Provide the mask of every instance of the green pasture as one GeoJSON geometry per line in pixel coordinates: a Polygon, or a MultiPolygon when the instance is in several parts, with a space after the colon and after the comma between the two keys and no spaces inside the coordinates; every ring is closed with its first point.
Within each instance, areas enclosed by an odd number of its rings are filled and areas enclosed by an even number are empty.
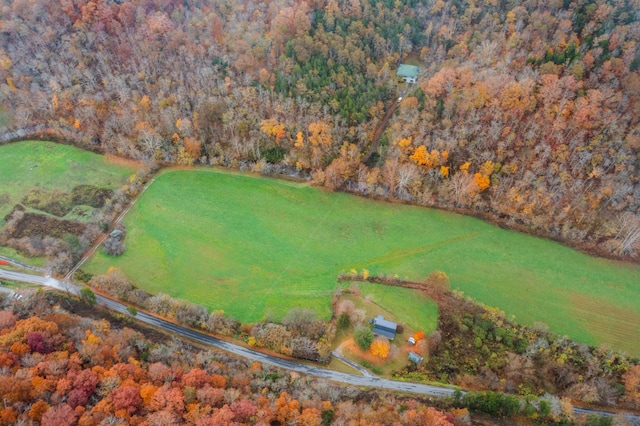
{"type": "Polygon", "coordinates": [[[0,145],[0,226],[4,225],[4,218],[32,189],[67,192],[77,185],[88,184],[111,189],[118,188],[126,182],[127,177],[133,173],[135,169],[112,164],[103,156],[66,145],[49,142],[35,141],[25,141],[0,145]]]}
{"type": "Polygon", "coordinates": [[[365,308],[371,318],[381,314],[387,319],[404,325],[407,337],[419,330],[423,331],[428,335],[437,328],[438,310],[436,303],[422,292],[417,290],[383,285],[375,283],[357,282],[348,286],[340,285],[347,290],[353,286],[359,289],[361,297],[356,297],[350,294],[346,295],[349,299],[354,300],[357,308],[365,308]],[[368,307],[366,303],[361,303],[360,298],[369,301],[375,308],[368,307]]]}
{"type": "Polygon", "coordinates": [[[99,252],[85,268],[92,273],[104,273],[111,265],[120,268],[138,285],[151,292],[162,292],[221,310],[245,322],[260,320],[270,313],[280,318],[292,307],[301,306],[315,309],[320,316],[330,316],[330,298],[340,272],[366,268],[373,274],[396,274],[403,279],[420,280],[436,269],[446,272],[453,287],[489,306],[498,306],[521,323],[545,322],[552,331],[591,344],[605,344],[638,355],[640,348],[640,266],[594,258],[553,242],[501,229],[476,219],[431,209],[378,202],[341,193],[330,193],[311,187],[280,181],[199,169],[191,171],[168,171],[158,176],[125,219],[127,227],[127,252],[117,259],[99,252]]]}
{"type": "Polygon", "coordinates": [[[23,263],[33,266],[39,267],[43,267],[46,265],[47,261],[45,257],[35,258],[27,257],[10,247],[0,246],[0,256],[4,256],[23,263]]]}

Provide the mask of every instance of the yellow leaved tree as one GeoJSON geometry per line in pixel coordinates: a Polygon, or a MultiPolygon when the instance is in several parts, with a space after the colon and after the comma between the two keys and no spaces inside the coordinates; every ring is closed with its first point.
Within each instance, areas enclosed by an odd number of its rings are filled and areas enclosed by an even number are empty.
{"type": "MultiPolygon", "coordinates": [[[[446,150],[441,152],[435,149],[434,149],[429,152],[425,145],[420,145],[415,149],[413,153],[409,158],[417,164],[427,169],[432,169],[436,168],[443,167],[448,160],[448,153],[446,150]]],[[[448,167],[446,173],[441,170],[443,176],[448,177],[448,167]]]]}
{"type": "Polygon", "coordinates": [[[265,135],[275,137],[275,143],[278,144],[282,138],[286,136],[286,126],[273,118],[269,118],[261,121],[260,129],[265,135]]]}
{"type": "Polygon", "coordinates": [[[370,349],[372,354],[382,359],[386,359],[389,355],[390,347],[389,342],[385,340],[377,339],[371,344],[370,349]]]}
{"type": "Polygon", "coordinates": [[[329,146],[332,142],[332,136],[330,132],[330,125],[319,119],[318,121],[310,123],[308,127],[309,133],[309,140],[312,146],[329,146]]]}

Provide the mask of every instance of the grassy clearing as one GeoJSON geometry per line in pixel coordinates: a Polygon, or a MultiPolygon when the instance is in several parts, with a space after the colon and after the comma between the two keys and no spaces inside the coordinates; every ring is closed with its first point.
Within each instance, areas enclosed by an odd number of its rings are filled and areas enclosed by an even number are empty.
{"type": "Polygon", "coordinates": [[[102,156],[65,145],[50,142],[34,141],[24,141],[0,146],[0,226],[4,225],[4,216],[32,190],[69,192],[78,185],[84,184],[113,189],[120,187],[135,170],[134,168],[114,164],[102,156]]]}
{"type": "Polygon", "coordinates": [[[221,309],[243,321],[257,321],[270,312],[280,317],[293,306],[313,307],[324,318],[330,315],[330,297],[339,272],[366,268],[373,274],[398,274],[401,279],[420,280],[436,269],[446,272],[453,287],[490,306],[498,306],[523,323],[545,322],[553,331],[590,344],[606,343],[634,354],[640,354],[640,266],[593,258],[553,242],[501,229],[473,218],[423,208],[382,203],[339,193],[330,193],[281,181],[221,173],[201,169],[192,171],[169,171],[160,175],[126,218],[128,250],[121,258],[111,258],[100,253],[85,267],[90,272],[103,273],[111,266],[119,267],[140,286],[152,292],[160,292],[201,303],[212,309],[221,309]]]}
{"type": "Polygon", "coordinates": [[[21,254],[14,249],[13,248],[0,246],[0,256],[4,256],[32,266],[43,267],[45,266],[47,262],[45,258],[35,258],[27,257],[21,254]]]}
{"type": "Polygon", "coordinates": [[[438,310],[436,303],[420,291],[409,289],[387,286],[379,284],[357,282],[348,287],[350,291],[341,295],[339,300],[349,300],[353,302],[356,308],[365,310],[367,320],[381,314],[386,319],[401,324],[405,330],[401,333],[397,333],[395,339],[389,342],[391,349],[388,357],[384,359],[379,358],[368,351],[363,351],[354,344],[353,337],[356,327],[352,325],[345,329],[340,329],[336,337],[334,347],[340,347],[344,356],[368,368],[375,367],[378,374],[388,377],[394,372],[408,365],[408,351],[415,351],[426,356],[425,345],[411,346],[407,343],[407,339],[417,331],[423,331],[427,336],[437,328],[438,310]]]}
{"type": "Polygon", "coordinates": [[[372,318],[380,314],[387,319],[404,325],[405,331],[402,338],[411,336],[414,332],[419,330],[423,331],[428,335],[437,328],[438,310],[436,303],[421,292],[417,290],[387,286],[380,284],[359,282],[343,288],[359,289],[361,296],[355,296],[351,294],[346,294],[341,297],[353,301],[357,308],[364,308],[367,313],[367,318],[372,318]]]}

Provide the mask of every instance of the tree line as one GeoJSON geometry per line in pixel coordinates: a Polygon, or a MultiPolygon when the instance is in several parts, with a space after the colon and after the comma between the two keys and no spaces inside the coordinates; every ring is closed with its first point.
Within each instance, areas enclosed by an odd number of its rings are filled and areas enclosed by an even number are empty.
{"type": "Polygon", "coordinates": [[[476,212],[504,224],[560,239],[609,256],[637,257],[640,238],[638,158],[640,147],[640,90],[637,0],[512,1],[374,0],[243,1],[230,3],[216,0],[182,2],[167,0],[117,2],[68,0],[61,7],[32,0],[3,0],[0,27],[0,101],[11,128],[39,125],[76,130],[84,145],[135,158],[184,164],[207,163],[312,176],[318,184],[391,199],[476,212]],[[366,165],[361,163],[387,106],[404,90],[408,91],[366,165]],[[401,61],[420,65],[419,83],[409,87],[400,86],[394,73],[401,61]],[[426,159],[436,152],[449,154],[437,167],[426,159]]]}

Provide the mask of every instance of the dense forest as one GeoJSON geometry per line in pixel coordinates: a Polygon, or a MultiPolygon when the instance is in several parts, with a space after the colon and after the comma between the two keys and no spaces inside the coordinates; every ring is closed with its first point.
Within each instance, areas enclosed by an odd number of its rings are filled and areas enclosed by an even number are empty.
{"type": "Polygon", "coordinates": [[[307,176],[329,187],[432,206],[457,208],[612,256],[637,256],[640,233],[638,169],[640,147],[639,0],[510,1],[504,0],[350,0],[268,1],[176,0],[81,1],[2,0],[0,19],[0,103],[8,116],[8,130],[42,125],[82,144],[151,162],[204,163],[307,176]],[[416,85],[399,84],[395,71],[402,61],[420,65],[420,76],[416,85]],[[389,123],[381,123],[385,112],[404,94],[389,123]],[[380,138],[373,138],[379,124],[386,124],[380,138]]]}

